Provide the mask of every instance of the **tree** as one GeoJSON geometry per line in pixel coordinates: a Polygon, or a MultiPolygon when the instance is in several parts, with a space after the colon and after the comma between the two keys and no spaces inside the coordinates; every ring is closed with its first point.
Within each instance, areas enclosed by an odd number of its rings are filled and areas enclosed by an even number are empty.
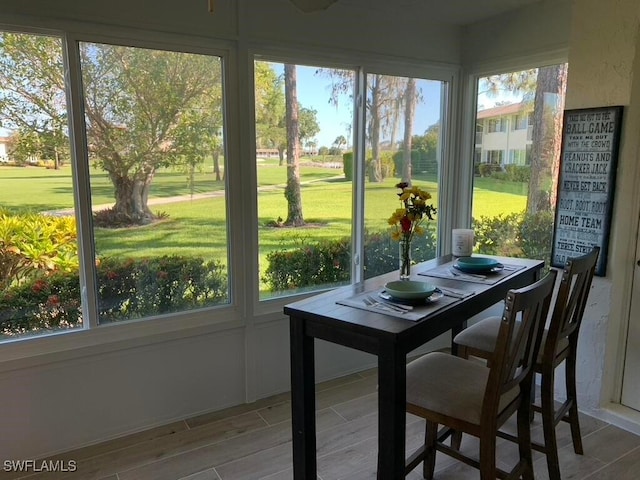
{"type": "Polygon", "coordinates": [[[309,140],[316,136],[320,131],[320,127],[317,118],[317,110],[310,108],[300,107],[298,116],[299,126],[298,140],[301,145],[305,144],[307,140],[309,140]]]}
{"type": "Polygon", "coordinates": [[[183,146],[188,154],[193,152],[192,146],[181,145],[180,136],[188,123],[193,129],[193,122],[209,117],[187,114],[203,104],[211,105],[216,101],[211,98],[212,85],[220,85],[220,65],[217,59],[205,56],[108,45],[81,44],[88,144],[93,162],[106,171],[115,189],[116,202],[113,208],[115,214],[134,223],[147,223],[155,218],[148,206],[148,199],[153,178],[158,168],[175,164],[181,160],[183,146]]]}
{"type": "Polygon", "coordinates": [[[0,33],[0,84],[3,92],[0,98],[1,127],[19,131],[14,143],[16,161],[26,161],[28,157],[53,160],[56,169],[70,157],[67,127],[66,102],[64,84],[64,67],[62,55],[62,43],[59,38],[24,34],[0,33]]]}
{"type": "MultiPolygon", "coordinates": [[[[399,121],[404,113],[407,79],[399,77],[376,74],[369,74],[367,78],[367,93],[366,108],[368,113],[366,126],[367,138],[371,153],[371,159],[368,174],[369,182],[380,182],[384,180],[380,151],[382,134],[391,133],[391,147],[395,147],[395,139],[399,121]]],[[[318,71],[328,76],[333,80],[330,102],[337,103],[339,96],[353,91],[354,79],[353,71],[328,69],[318,71]]],[[[415,96],[415,101],[420,100],[416,89],[415,96]]],[[[415,115],[415,106],[412,110],[415,115]]]]}
{"type": "MultiPolygon", "coordinates": [[[[115,204],[113,210],[121,219],[134,223],[147,223],[155,218],[147,205],[153,178],[158,168],[178,164],[187,156],[194,160],[194,146],[181,144],[187,125],[203,133],[204,137],[189,140],[208,143],[221,128],[221,70],[219,60],[214,57],[109,45],[80,43],[85,104],[87,139],[91,161],[106,171],[114,187],[115,204]],[[205,115],[191,115],[205,104],[213,110],[205,115]],[[199,122],[208,122],[208,129],[201,125],[195,126],[199,122]]],[[[36,132],[50,132],[52,141],[44,136],[45,149],[55,150],[60,143],[60,133],[66,124],[65,89],[61,39],[24,34],[1,34],[0,39],[0,76],[3,92],[1,107],[5,121],[36,132]]]]}
{"type": "Polygon", "coordinates": [[[541,67],[538,71],[534,103],[531,163],[531,177],[529,185],[527,201],[527,212],[531,214],[548,209],[556,203],[557,189],[557,182],[553,180],[549,196],[545,194],[542,183],[543,172],[555,180],[558,175],[562,129],[562,113],[564,109],[564,92],[566,88],[567,74],[567,64],[562,64],[545,67],[541,67]]]}
{"type": "Polygon", "coordinates": [[[287,136],[285,120],[285,102],[284,79],[276,73],[268,62],[256,61],[254,74],[255,80],[256,143],[257,148],[278,148],[280,166],[284,163],[284,157],[287,136]]]}
{"type": "Polygon", "coordinates": [[[317,141],[315,140],[310,140],[305,143],[305,148],[306,146],[308,150],[311,155],[313,155],[317,154],[316,149],[317,145],[317,141]]]}
{"type": "Polygon", "coordinates": [[[412,145],[412,135],[415,113],[416,99],[417,95],[416,82],[414,78],[409,78],[406,84],[406,88],[404,97],[405,111],[403,154],[402,181],[410,185],[411,185],[412,169],[411,159],[412,145]]]}
{"type": "Polygon", "coordinates": [[[288,212],[285,224],[291,226],[300,226],[304,225],[300,187],[299,156],[299,141],[300,137],[299,114],[299,108],[297,100],[297,81],[296,66],[291,64],[285,64],[284,68],[285,76],[285,89],[287,145],[287,182],[285,190],[285,195],[288,205],[288,212]]]}
{"type": "Polygon", "coordinates": [[[524,93],[524,102],[533,102],[533,129],[531,159],[531,176],[529,184],[527,202],[527,213],[534,213],[546,209],[555,204],[556,194],[555,178],[557,180],[561,142],[562,115],[564,108],[564,92],[566,88],[567,72],[567,64],[560,64],[540,68],[491,76],[487,78],[488,93],[494,95],[501,91],[517,92],[524,93]],[[545,177],[551,177],[553,186],[549,196],[544,192],[542,187],[545,177]],[[554,100],[550,102],[545,100],[550,98],[554,100]]]}
{"type": "Polygon", "coordinates": [[[339,135],[334,141],[332,145],[336,147],[337,149],[341,151],[343,146],[345,146],[347,144],[347,140],[346,139],[343,135],[339,135]]]}

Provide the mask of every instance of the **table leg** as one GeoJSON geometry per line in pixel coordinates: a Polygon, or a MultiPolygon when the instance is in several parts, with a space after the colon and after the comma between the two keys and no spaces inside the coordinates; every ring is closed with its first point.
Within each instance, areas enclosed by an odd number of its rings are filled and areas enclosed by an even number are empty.
{"type": "Polygon", "coordinates": [[[378,360],[378,467],[377,478],[381,480],[398,479],[404,478],[405,462],[406,401],[406,355],[398,351],[394,344],[387,348],[383,348],[379,353],[378,360]]]}
{"type": "Polygon", "coordinates": [[[307,480],[317,478],[315,404],[314,338],[304,334],[304,320],[291,317],[290,322],[291,379],[292,429],[293,461],[294,480],[307,480]]]}

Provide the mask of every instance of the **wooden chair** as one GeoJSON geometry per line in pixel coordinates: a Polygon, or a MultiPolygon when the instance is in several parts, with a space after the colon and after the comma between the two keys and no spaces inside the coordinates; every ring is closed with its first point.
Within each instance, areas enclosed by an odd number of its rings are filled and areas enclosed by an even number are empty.
{"type": "MultiPolygon", "coordinates": [[[[565,264],[548,328],[544,331],[540,350],[533,372],[541,374],[541,405],[533,404],[531,409],[542,414],[544,444],[533,443],[531,447],[546,454],[549,480],[560,480],[560,475],[555,428],[561,420],[570,423],[574,451],[578,454],[583,454],[577,405],[576,382],[576,358],[579,330],[591,285],[600,248],[596,247],[590,253],[569,260],[565,264]],[[565,361],[565,379],[567,394],[567,400],[556,411],[554,403],[555,368],[565,361]]],[[[458,347],[458,355],[466,359],[470,355],[487,359],[489,363],[493,361],[500,324],[500,319],[496,317],[489,317],[466,329],[454,338],[454,342],[458,347]]],[[[456,436],[451,445],[459,447],[460,437],[456,436]]],[[[500,436],[514,440],[513,436],[500,432],[500,436]]]]}
{"type": "Polygon", "coordinates": [[[409,363],[407,367],[407,411],[426,419],[425,444],[406,461],[405,473],[410,473],[422,460],[425,479],[432,479],[435,465],[436,449],[479,469],[482,480],[501,478],[518,478],[533,479],[530,439],[530,394],[532,386],[533,365],[538,352],[546,316],[550,305],[556,272],[550,272],[547,276],[530,286],[508,291],[496,341],[495,355],[490,369],[475,361],[439,352],[429,353],[409,363]],[[517,410],[520,460],[509,474],[496,468],[495,456],[497,429],[517,410]],[[456,431],[465,432],[480,438],[479,460],[469,457],[443,443],[438,437],[438,424],[456,431]],[[516,326],[518,315],[522,319],[516,326]]]}

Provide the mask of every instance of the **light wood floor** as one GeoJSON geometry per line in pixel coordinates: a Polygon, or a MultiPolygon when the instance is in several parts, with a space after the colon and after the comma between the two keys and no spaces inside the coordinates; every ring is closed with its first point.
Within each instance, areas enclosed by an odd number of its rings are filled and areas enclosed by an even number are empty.
{"type": "MultiPolygon", "coordinates": [[[[249,405],[245,405],[175,423],[116,440],[70,452],[55,458],[77,461],[78,470],[74,473],[42,473],[25,477],[0,471],[0,478],[14,479],[47,480],[60,478],[118,480],[216,480],[247,479],[283,480],[292,478],[290,410],[289,394],[281,394],[249,405]]],[[[317,389],[317,445],[319,478],[323,480],[355,480],[375,478],[377,447],[377,425],[376,374],[374,370],[348,376],[319,385],[317,389]]],[[[558,427],[558,432],[563,479],[616,480],[635,480],[640,478],[640,437],[588,416],[582,416],[584,456],[574,455],[567,427],[563,424],[558,427]]],[[[439,455],[436,476],[437,480],[463,480],[480,478],[476,470],[439,455]]],[[[422,439],[424,423],[410,414],[407,419],[407,450],[412,451],[422,439]]],[[[498,451],[498,462],[504,468],[508,468],[517,454],[516,446],[501,440],[498,451]]],[[[540,453],[534,453],[535,479],[547,479],[545,459],[540,453]]],[[[462,449],[469,451],[477,446],[473,438],[465,436],[462,449]]],[[[533,437],[539,439],[541,435],[540,423],[537,418],[533,425],[533,437]]],[[[413,480],[421,478],[420,466],[407,477],[413,480]]]]}

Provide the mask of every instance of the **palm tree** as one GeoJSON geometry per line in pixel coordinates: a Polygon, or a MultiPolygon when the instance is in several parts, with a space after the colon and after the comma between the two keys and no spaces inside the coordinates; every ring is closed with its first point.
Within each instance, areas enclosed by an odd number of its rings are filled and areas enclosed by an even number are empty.
{"type": "Polygon", "coordinates": [[[300,187],[299,156],[299,112],[297,98],[297,82],[296,65],[284,64],[285,82],[286,121],[287,141],[286,154],[287,166],[287,184],[285,190],[285,195],[288,205],[287,219],[285,220],[285,224],[291,226],[300,226],[304,225],[300,187]]]}

